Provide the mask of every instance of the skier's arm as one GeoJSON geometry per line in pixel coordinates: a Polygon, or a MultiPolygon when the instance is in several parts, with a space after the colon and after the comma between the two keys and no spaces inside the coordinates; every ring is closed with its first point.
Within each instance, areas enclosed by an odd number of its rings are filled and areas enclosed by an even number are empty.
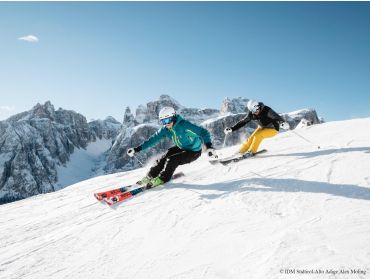
{"type": "Polygon", "coordinates": [[[208,148],[212,146],[211,138],[210,134],[208,130],[204,128],[191,123],[191,122],[186,121],[186,129],[187,129],[198,135],[202,140],[203,142],[207,147],[208,148]]]}
{"type": "Polygon", "coordinates": [[[267,113],[268,119],[269,117],[272,121],[272,123],[277,131],[279,131],[279,128],[281,124],[285,122],[285,120],[273,110],[270,108],[267,113]]]}
{"type": "Polygon", "coordinates": [[[241,120],[233,126],[231,128],[232,131],[234,131],[239,129],[244,126],[251,121],[251,113],[249,113],[246,117],[241,120]]]}
{"type": "Polygon", "coordinates": [[[142,150],[146,149],[155,145],[159,142],[164,138],[166,137],[166,133],[165,129],[167,128],[160,128],[159,130],[148,139],[139,146],[140,148],[140,150],[142,150]]]}
{"type": "Polygon", "coordinates": [[[270,108],[267,114],[267,116],[273,120],[277,121],[278,123],[282,123],[286,121],[278,114],[273,110],[270,108]]]}

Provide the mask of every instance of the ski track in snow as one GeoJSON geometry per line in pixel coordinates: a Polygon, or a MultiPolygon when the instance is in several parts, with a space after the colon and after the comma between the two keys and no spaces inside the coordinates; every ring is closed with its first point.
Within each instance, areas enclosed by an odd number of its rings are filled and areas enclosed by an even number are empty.
{"type": "MultiPolygon", "coordinates": [[[[296,278],[300,275],[288,275],[280,273],[280,269],[360,269],[368,271],[366,275],[314,275],[315,278],[369,278],[370,272],[370,224],[370,177],[367,170],[370,165],[370,132],[352,130],[351,135],[347,135],[350,127],[369,127],[370,118],[349,121],[328,123],[296,131],[322,146],[320,150],[288,132],[263,142],[261,148],[268,148],[268,153],[227,166],[210,165],[204,156],[195,163],[178,168],[187,175],[113,207],[109,207],[95,200],[92,193],[133,183],[146,172],[147,168],[95,178],[75,184],[56,192],[37,196],[1,206],[0,225],[2,236],[0,240],[0,278],[235,278],[296,278]]],[[[237,147],[223,149],[224,154],[231,154],[237,147]]]]}

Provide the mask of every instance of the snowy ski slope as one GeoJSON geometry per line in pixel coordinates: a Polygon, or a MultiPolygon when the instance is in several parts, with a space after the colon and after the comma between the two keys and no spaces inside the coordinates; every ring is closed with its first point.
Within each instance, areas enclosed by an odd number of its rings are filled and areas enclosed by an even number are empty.
{"type": "MultiPolygon", "coordinates": [[[[203,278],[295,278],[299,277],[330,278],[370,278],[370,118],[327,123],[297,130],[301,135],[320,145],[320,150],[290,132],[282,133],[276,137],[265,141],[260,148],[268,148],[268,153],[227,166],[210,165],[204,156],[192,164],[179,168],[186,176],[111,208],[96,201],[93,196],[94,192],[118,187],[133,182],[145,174],[147,168],[95,178],[77,183],[59,191],[0,206],[0,278],[203,278]],[[320,269],[325,272],[319,274],[312,274],[320,269]],[[286,269],[296,270],[289,274],[286,269]],[[304,275],[300,270],[307,270],[304,275]]],[[[221,150],[224,155],[232,153],[237,146],[221,150]]]]}

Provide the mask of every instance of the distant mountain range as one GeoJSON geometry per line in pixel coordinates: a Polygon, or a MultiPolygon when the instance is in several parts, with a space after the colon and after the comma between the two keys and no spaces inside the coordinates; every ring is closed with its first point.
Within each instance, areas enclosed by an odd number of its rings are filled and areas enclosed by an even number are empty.
{"type": "MultiPolygon", "coordinates": [[[[157,116],[160,109],[166,106],[172,106],[183,117],[208,129],[212,136],[214,145],[218,147],[222,146],[224,141],[224,128],[233,124],[245,116],[247,112],[246,105],[249,99],[243,98],[225,99],[221,105],[221,109],[204,109],[188,108],[180,104],[168,95],[162,95],[158,100],[150,102],[137,108],[134,115],[128,106],[125,110],[122,123],[109,116],[104,120],[98,120],[87,122],[85,116],[70,110],[56,109],[49,101],[42,105],[38,104],[28,111],[13,116],[4,121],[0,121],[0,203],[10,202],[43,193],[51,192],[60,188],[58,172],[61,166],[67,168],[71,163],[71,156],[78,150],[85,149],[98,140],[104,139],[111,141],[112,145],[102,156],[101,171],[107,174],[119,171],[135,169],[140,166],[139,162],[130,158],[126,155],[127,148],[139,145],[160,127],[157,116]]],[[[282,115],[290,124],[293,129],[300,123],[316,124],[320,122],[315,109],[305,109],[282,115]]],[[[157,146],[137,155],[142,163],[161,153],[171,145],[170,141],[164,141],[157,146]]],[[[245,129],[241,129],[227,139],[226,145],[235,144],[246,138],[246,133],[255,127],[255,123],[251,123],[245,129]]]]}

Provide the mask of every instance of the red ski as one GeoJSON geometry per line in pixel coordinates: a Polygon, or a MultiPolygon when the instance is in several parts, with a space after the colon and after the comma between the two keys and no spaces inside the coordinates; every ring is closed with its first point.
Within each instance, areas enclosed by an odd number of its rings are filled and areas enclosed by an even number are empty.
{"type": "MultiPolygon", "coordinates": [[[[105,198],[102,199],[110,206],[117,203],[121,202],[130,198],[136,195],[152,188],[153,187],[142,186],[136,185],[132,185],[129,187],[133,187],[138,186],[138,187],[128,191],[121,193],[119,193],[105,197],[105,198]]],[[[180,172],[173,175],[172,180],[184,176],[184,173],[180,172]]]]}
{"type": "Polygon", "coordinates": [[[125,187],[123,187],[111,190],[98,193],[94,193],[95,198],[100,201],[111,196],[116,195],[123,193],[127,191],[129,186],[125,187]]]}
{"type": "Polygon", "coordinates": [[[110,206],[130,198],[140,193],[145,191],[146,190],[150,187],[142,186],[129,191],[115,195],[108,197],[104,198],[104,201],[110,206]]]}

